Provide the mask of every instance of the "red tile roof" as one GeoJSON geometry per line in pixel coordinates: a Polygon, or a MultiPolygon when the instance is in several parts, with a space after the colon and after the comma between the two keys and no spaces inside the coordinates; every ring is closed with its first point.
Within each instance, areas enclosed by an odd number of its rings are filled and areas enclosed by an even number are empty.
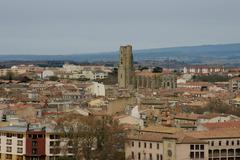
{"type": "Polygon", "coordinates": [[[240,120],[238,121],[231,121],[225,122],[211,123],[206,123],[201,125],[203,126],[209,130],[211,130],[223,128],[239,128],[240,131],[240,120]]]}
{"type": "Polygon", "coordinates": [[[223,129],[218,129],[206,131],[200,131],[190,132],[186,132],[187,135],[197,138],[202,139],[212,139],[233,138],[240,138],[240,128],[233,128],[229,129],[221,128],[223,129]]]}

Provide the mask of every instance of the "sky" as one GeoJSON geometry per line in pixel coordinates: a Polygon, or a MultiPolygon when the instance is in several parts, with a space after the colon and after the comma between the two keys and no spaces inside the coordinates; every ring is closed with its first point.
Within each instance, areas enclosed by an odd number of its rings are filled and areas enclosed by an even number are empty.
{"type": "Polygon", "coordinates": [[[240,0],[0,0],[0,54],[64,54],[87,53],[111,51],[117,51],[120,45],[132,44],[134,49],[160,48],[164,47],[183,46],[210,44],[236,43],[240,42],[240,0]]]}

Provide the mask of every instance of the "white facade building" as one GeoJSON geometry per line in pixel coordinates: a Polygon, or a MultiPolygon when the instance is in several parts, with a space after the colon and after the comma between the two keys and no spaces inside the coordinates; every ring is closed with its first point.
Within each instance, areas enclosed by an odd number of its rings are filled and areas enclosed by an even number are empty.
{"type": "Polygon", "coordinates": [[[42,73],[42,77],[43,79],[48,78],[54,76],[54,72],[50,70],[44,70],[42,73]]]}
{"type": "Polygon", "coordinates": [[[92,95],[101,96],[105,96],[105,88],[104,84],[103,84],[96,82],[92,82],[92,85],[90,87],[90,91],[92,95]]]}

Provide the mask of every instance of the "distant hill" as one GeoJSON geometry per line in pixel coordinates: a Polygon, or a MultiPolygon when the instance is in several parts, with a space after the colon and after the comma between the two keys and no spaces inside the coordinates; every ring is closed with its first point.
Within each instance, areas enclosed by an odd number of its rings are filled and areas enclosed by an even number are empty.
{"type": "Polygon", "coordinates": [[[214,45],[210,45],[194,46],[180,47],[162,48],[152,49],[138,50],[137,49],[136,54],[142,55],[141,56],[147,53],[149,54],[149,57],[155,56],[160,57],[183,57],[181,56],[188,57],[229,57],[240,56],[240,43],[236,44],[230,44],[214,45]]]}
{"type": "MultiPolygon", "coordinates": [[[[180,61],[184,61],[188,63],[239,63],[240,57],[240,43],[235,44],[230,44],[212,45],[192,46],[182,47],[160,48],[152,49],[134,50],[134,61],[153,60],[159,60],[174,59],[180,61]]],[[[43,61],[57,60],[62,61],[91,62],[96,61],[118,61],[118,51],[113,52],[95,53],[84,54],[50,55],[0,55],[0,61],[8,61],[12,60],[21,61],[34,61],[38,60],[43,61]]]]}

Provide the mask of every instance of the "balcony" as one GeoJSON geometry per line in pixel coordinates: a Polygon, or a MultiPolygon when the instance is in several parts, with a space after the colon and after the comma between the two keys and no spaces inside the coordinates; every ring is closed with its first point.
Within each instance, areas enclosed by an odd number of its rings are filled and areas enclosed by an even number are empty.
{"type": "Polygon", "coordinates": [[[236,154],[236,157],[240,157],[240,149],[236,149],[236,153],[235,151],[236,154]]]}
{"type": "Polygon", "coordinates": [[[234,151],[234,149],[229,149],[228,152],[228,157],[234,157],[235,156],[234,151]]]}
{"type": "Polygon", "coordinates": [[[212,157],[214,158],[218,158],[220,155],[220,151],[218,150],[213,150],[212,157]]]}
{"type": "Polygon", "coordinates": [[[226,157],[227,155],[227,150],[226,149],[222,149],[221,152],[221,157],[226,157]]]}

